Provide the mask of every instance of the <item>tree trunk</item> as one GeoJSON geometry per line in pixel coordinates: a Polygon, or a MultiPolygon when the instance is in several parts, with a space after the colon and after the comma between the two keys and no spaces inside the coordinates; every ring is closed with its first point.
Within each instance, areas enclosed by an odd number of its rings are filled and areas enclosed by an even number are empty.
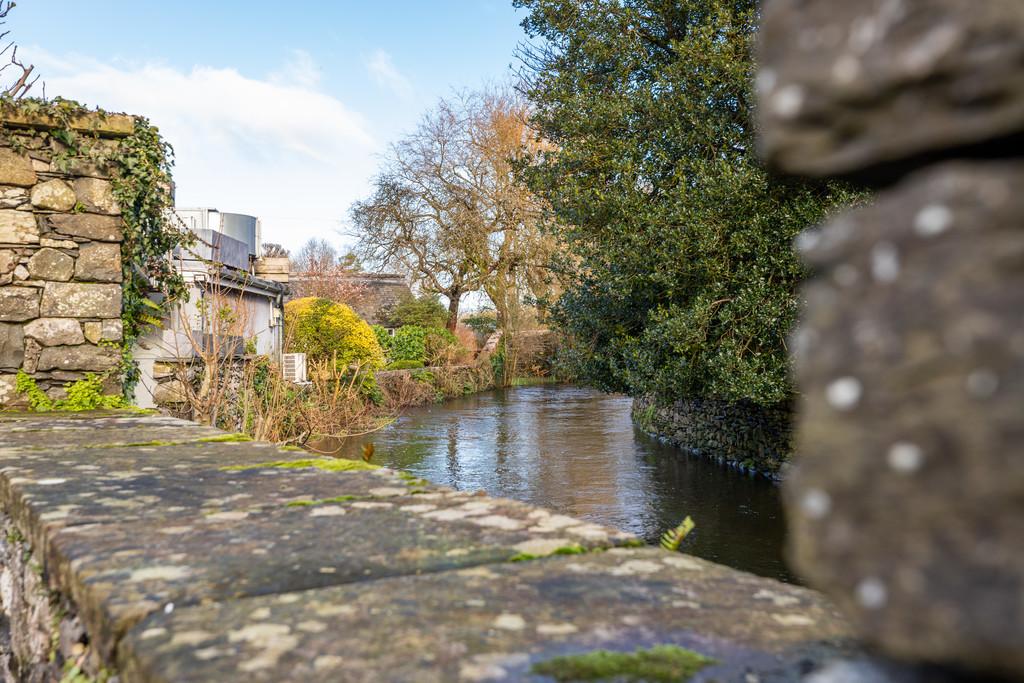
{"type": "Polygon", "coordinates": [[[459,314],[462,292],[459,291],[447,294],[449,299],[448,314],[448,319],[446,325],[447,330],[454,333],[458,324],[459,314]]]}

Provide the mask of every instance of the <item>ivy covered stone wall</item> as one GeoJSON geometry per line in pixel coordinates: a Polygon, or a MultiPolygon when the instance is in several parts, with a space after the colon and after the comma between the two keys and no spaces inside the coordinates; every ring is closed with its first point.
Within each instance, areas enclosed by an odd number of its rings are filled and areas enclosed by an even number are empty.
{"type": "Polygon", "coordinates": [[[122,277],[121,244],[124,232],[121,212],[112,187],[113,165],[102,159],[115,157],[120,141],[133,132],[134,122],[131,117],[99,114],[76,118],[71,125],[94,138],[93,147],[107,152],[86,158],[70,156],[61,138],[66,126],[44,116],[3,115],[0,142],[0,407],[16,406],[25,399],[15,390],[18,371],[28,374],[53,399],[64,399],[65,385],[93,373],[104,377],[109,392],[119,392],[122,335],[122,277]]]}

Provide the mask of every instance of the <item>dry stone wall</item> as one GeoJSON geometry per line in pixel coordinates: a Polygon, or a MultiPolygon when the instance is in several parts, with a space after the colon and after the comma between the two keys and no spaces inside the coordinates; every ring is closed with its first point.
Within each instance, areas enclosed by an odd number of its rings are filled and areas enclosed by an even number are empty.
{"type": "Polygon", "coordinates": [[[714,460],[721,465],[774,479],[778,478],[781,469],[790,456],[792,435],[792,411],[789,405],[763,406],[749,402],[732,402],[700,398],[678,401],[669,405],[662,405],[649,396],[634,399],[632,414],[634,423],[645,432],[678,447],[689,454],[714,460]]]}
{"type": "Polygon", "coordinates": [[[786,485],[795,568],[844,608],[868,643],[891,656],[1019,679],[1024,673],[1024,267],[1024,4],[1020,0],[773,0],[765,3],[758,78],[763,151],[769,163],[781,171],[820,178],[855,177],[880,189],[872,205],[855,208],[802,237],[801,246],[816,275],[805,286],[806,314],[793,343],[800,400],[795,468],[786,485]]]}
{"type": "MultiPolygon", "coordinates": [[[[24,399],[15,392],[15,380],[18,370],[31,375],[52,398],[63,398],[65,385],[90,373],[108,374],[108,389],[117,390],[112,372],[120,362],[122,277],[121,246],[123,235],[119,208],[113,194],[110,168],[101,162],[65,159],[65,148],[54,135],[55,123],[45,119],[32,120],[0,114],[4,128],[0,132],[0,406],[14,406],[24,399]]],[[[79,118],[74,124],[102,137],[96,144],[113,152],[119,138],[132,130],[127,117],[79,118]]]]}

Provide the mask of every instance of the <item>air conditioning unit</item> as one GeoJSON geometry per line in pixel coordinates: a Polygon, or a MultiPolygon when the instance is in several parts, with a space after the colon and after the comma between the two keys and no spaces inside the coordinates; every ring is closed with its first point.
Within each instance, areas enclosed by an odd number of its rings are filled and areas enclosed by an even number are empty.
{"type": "Polygon", "coordinates": [[[309,383],[307,377],[307,359],[305,353],[287,353],[282,355],[282,372],[284,380],[297,384],[305,384],[309,383]]]}

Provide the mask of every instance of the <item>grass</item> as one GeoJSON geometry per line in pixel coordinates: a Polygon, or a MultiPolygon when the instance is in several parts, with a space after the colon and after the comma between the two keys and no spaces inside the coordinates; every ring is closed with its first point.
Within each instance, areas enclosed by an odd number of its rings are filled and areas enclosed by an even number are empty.
{"type": "Polygon", "coordinates": [[[716,661],[690,650],[673,645],[659,645],[648,649],[639,649],[632,653],[598,650],[582,654],[557,657],[534,665],[530,671],[535,674],[549,676],[560,682],[577,681],[615,681],[663,683],[688,681],[694,674],[716,661]]]}

